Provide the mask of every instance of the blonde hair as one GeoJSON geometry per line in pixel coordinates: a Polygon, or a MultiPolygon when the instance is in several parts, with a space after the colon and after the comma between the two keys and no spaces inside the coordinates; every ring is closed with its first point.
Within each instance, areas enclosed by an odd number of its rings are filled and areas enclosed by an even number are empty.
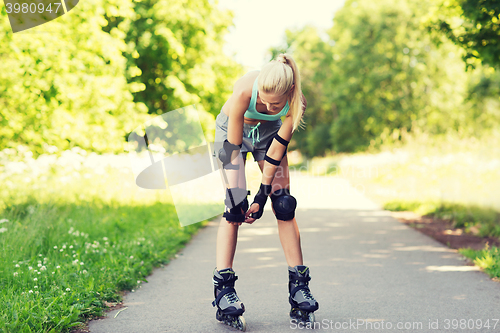
{"type": "Polygon", "coordinates": [[[264,92],[281,96],[289,93],[293,85],[295,86],[291,96],[289,105],[291,114],[293,121],[293,132],[301,125],[304,105],[303,103],[300,76],[299,71],[295,62],[291,56],[287,54],[280,54],[277,58],[264,66],[261,70],[258,77],[258,89],[264,92]]]}

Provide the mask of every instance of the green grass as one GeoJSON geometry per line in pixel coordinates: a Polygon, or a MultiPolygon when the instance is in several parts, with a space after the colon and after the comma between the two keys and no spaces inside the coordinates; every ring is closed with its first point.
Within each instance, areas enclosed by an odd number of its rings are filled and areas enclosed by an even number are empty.
{"type": "Polygon", "coordinates": [[[487,246],[485,249],[477,251],[470,249],[460,249],[459,252],[463,255],[471,259],[476,265],[482,269],[493,278],[500,279],[500,249],[496,247],[491,247],[491,248],[487,246]]]}
{"type": "Polygon", "coordinates": [[[74,163],[77,156],[69,156],[59,158],[49,166],[37,165],[31,158],[24,162],[26,170],[21,172],[4,169],[0,181],[0,309],[0,332],[67,332],[81,325],[94,316],[102,315],[107,303],[121,300],[121,292],[137,289],[155,267],[166,264],[203,224],[180,227],[173,205],[167,192],[141,190],[135,186],[133,176],[126,168],[90,167],[85,165],[85,157],[81,163],[74,163]]]}
{"type": "Polygon", "coordinates": [[[478,231],[478,235],[484,237],[488,236],[495,237],[500,237],[500,213],[494,209],[475,205],[466,205],[462,204],[433,201],[424,202],[418,201],[406,201],[394,200],[384,204],[383,208],[392,211],[412,211],[420,215],[425,216],[433,217],[445,220],[449,220],[455,228],[465,228],[466,230],[473,227],[478,231]]]}

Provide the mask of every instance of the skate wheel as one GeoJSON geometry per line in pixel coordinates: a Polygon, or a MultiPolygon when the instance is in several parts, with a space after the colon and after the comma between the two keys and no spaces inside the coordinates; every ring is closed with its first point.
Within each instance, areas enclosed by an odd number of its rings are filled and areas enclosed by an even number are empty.
{"type": "Polygon", "coordinates": [[[238,328],[239,330],[244,332],[245,330],[246,332],[246,322],[243,316],[239,316],[238,319],[238,324],[239,324],[238,328]]]}

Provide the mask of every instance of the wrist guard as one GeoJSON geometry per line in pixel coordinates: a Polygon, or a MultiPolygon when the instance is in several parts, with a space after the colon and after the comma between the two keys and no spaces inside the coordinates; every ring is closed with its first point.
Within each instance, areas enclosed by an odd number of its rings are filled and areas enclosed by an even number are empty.
{"type": "Polygon", "coordinates": [[[260,188],[254,199],[254,202],[251,204],[256,203],[260,204],[259,205],[259,211],[252,213],[251,217],[257,219],[258,219],[262,216],[265,204],[266,204],[268,196],[271,194],[272,189],[272,185],[267,185],[261,184],[260,188]]]}

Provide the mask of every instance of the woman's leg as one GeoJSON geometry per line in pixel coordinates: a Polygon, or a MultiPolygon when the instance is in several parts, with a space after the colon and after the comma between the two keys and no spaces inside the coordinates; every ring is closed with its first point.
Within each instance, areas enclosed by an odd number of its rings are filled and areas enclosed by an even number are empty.
{"type": "Polygon", "coordinates": [[[239,226],[234,224],[229,224],[224,217],[222,217],[219,226],[217,235],[216,256],[216,264],[217,270],[221,270],[227,268],[232,268],[234,256],[236,248],[238,231],[239,226]]]}
{"type": "MultiPolygon", "coordinates": [[[[232,268],[236,247],[237,243],[237,239],[239,224],[231,224],[226,221],[226,218],[222,217],[219,226],[217,235],[216,248],[216,264],[217,270],[221,270],[227,268],[232,268]]],[[[238,186],[242,188],[246,187],[246,182],[244,168],[247,160],[243,159],[243,172],[238,172],[238,186]]]]}
{"type": "MultiPolygon", "coordinates": [[[[291,220],[285,221],[281,220],[277,220],[280,240],[282,245],[287,263],[290,267],[294,267],[298,265],[303,265],[303,260],[300,239],[299,229],[295,217],[291,220]]],[[[280,189],[289,188],[289,172],[287,156],[285,155],[276,171],[272,184],[273,188],[272,191],[274,192],[280,189]]],[[[258,162],[261,170],[263,170],[264,160],[258,162]]]]}

